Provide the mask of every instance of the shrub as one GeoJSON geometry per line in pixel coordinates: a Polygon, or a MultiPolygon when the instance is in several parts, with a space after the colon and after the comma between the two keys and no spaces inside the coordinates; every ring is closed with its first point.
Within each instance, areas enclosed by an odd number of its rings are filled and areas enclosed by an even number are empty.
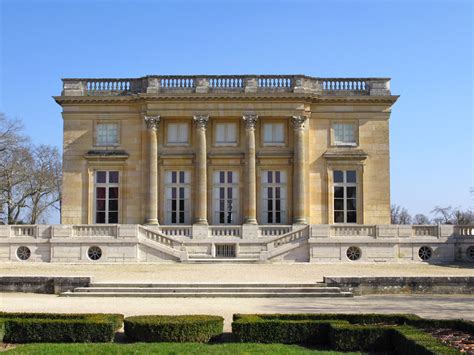
{"type": "Polygon", "coordinates": [[[403,314],[262,314],[242,315],[237,313],[233,316],[232,331],[236,338],[242,342],[280,343],[314,343],[330,345],[333,350],[344,351],[394,351],[400,354],[455,354],[459,352],[443,343],[420,328],[448,328],[472,333],[473,323],[468,321],[460,320],[431,320],[423,319],[415,315],[403,314]]]}
{"type": "Polygon", "coordinates": [[[442,354],[446,355],[453,354],[459,354],[459,351],[441,343],[440,341],[429,334],[413,327],[406,326],[403,326],[392,329],[391,333],[391,341],[393,349],[396,353],[401,354],[425,355],[432,354],[442,354]]]}
{"type": "Polygon", "coordinates": [[[123,320],[123,315],[113,314],[58,314],[36,313],[6,313],[2,312],[0,315],[0,323],[3,323],[3,335],[2,340],[6,342],[17,343],[42,342],[108,342],[112,341],[116,330],[121,327],[123,320]]]}
{"type": "Polygon", "coordinates": [[[382,327],[347,324],[349,325],[330,323],[329,338],[332,349],[339,351],[383,351],[390,350],[391,346],[389,328],[387,327],[382,327]]]}
{"type": "Polygon", "coordinates": [[[206,342],[219,335],[223,332],[223,324],[224,320],[221,316],[201,315],[167,316],[152,315],[150,316],[141,316],[127,317],[124,321],[125,333],[130,340],[148,342],[206,342]]]}

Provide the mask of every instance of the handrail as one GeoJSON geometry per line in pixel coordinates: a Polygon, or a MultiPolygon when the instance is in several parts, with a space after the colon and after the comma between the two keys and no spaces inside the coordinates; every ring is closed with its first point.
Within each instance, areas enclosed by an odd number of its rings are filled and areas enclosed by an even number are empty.
{"type": "Polygon", "coordinates": [[[181,240],[171,237],[159,232],[148,229],[147,228],[143,226],[139,226],[139,233],[146,238],[154,241],[174,249],[181,248],[184,244],[181,240]]]}

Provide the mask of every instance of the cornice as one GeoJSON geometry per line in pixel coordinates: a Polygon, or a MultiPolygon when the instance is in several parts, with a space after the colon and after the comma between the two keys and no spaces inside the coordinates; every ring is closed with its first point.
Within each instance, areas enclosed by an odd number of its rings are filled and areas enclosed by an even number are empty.
{"type": "Polygon", "coordinates": [[[327,96],[316,94],[273,93],[264,93],[250,94],[242,93],[211,93],[199,94],[195,93],[189,94],[182,93],[180,94],[135,94],[120,96],[53,96],[54,100],[60,105],[69,104],[120,103],[144,103],[158,101],[260,101],[294,101],[310,103],[348,103],[353,104],[362,103],[383,103],[392,104],[396,102],[399,97],[398,95],[384,96],[357,96],[353,95],[343,96],[327,96]]]}

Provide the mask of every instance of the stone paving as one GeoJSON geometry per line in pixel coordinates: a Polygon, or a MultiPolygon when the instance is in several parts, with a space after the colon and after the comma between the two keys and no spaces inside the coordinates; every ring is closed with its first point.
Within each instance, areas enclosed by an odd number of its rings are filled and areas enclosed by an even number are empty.
{"type": "Polygon", "coordinates": [[[121,313],[127,316],[149,314],[212,314],[224,316],[225,320],[225,331],[231,331],[232,314],[237,313],[365,313],[414,313],[427,318],[462,318],[474,320],[474,295],[377,295],[363,296],[347,299],[328,298],[324,299],[305,298],[293,299],[282,298],[278,299],[272,299],[198,298],[170,299],[156,298],[98,298],[94,297],[80,298],[59,297],[54,295],[19,293],[0,293],[0,310],[11,312],[58,312],[63,313],[88,312],[121,313]]]}
{"type": "Polygon", "coordinates": [[[348,262],[343,264],[315,264],[303,263],[281,264],[167,264],[139,264],[135,263],[125,264],[100,264],[20,263],[0,263],[0,275],[5,276],[20,275],[27,276],[31,275],[40,276],[90,276],[94,282],[152,282],[265,282],[269,283],[284,282],[321,282],[324,276],[474,276],[474,264],[436,265],[421,263],[403,263],[397,264],[348,262]]]}

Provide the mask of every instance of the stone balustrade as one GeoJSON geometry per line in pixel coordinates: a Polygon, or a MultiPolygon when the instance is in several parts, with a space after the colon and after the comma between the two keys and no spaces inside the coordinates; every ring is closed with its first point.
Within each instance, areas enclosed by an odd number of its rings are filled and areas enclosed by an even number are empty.
{"type": "Polygon", "coordinates": [[[192,226],[184,226],[178,225],[180,226],[161,226],[160,229],[161,233],[168,236],[177,236],[188,237],[188,238],[192,236],[192,226]]]}
{"type": "Polygon", "coordinates": [[[118,225],[74,225],[72,229],[73,231],[73,236],[78,237],[118,237],[118,225]]]}
{"type": "Polygon", "coordinates": [[[279,92],[311,94],[326,96],[390,96],[390,78],[322,78],[299,75],[232,75],[180,76],[176,75],[160,76],[151,75],[140,78],[106,78],[90,79],[86,78],[68,79],[63,79],[63,87],[62,96],[119,96],[137,94],[196,93],[241,92],[245,93],[270,92],[279,92]]]}
{"type": "Polygon", "coordinates": [[[265,226],[259,226],[259,236],[264,237],[277,236],[282,235],[288,233],[292,230],[292,226],[290,225],[279,226],[277,225],[269,225],[265,226]]]}
{"type": "Polygon", "coordinates": [[[242,235],[242,227],[240,226],[209,226],[209,235],[212,237],[228,236],[235,237],[241,237],[242,235]]]}

